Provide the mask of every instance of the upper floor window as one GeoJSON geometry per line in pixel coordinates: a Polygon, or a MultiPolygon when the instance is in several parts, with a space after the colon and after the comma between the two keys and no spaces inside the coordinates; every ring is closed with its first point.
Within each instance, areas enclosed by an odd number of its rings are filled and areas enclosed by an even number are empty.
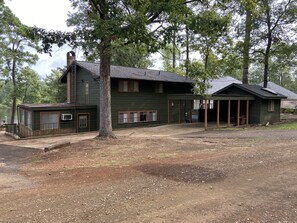
{"type": "Polygon", "coordinates": [[[118,83],[118,88],[119,92],[139,92],[139,83],[138,81],[130,80],[119,80],[118,83]]]}
{"type": "Polygon", "coordinates": [[[155,88],[155,93],[163,93],[164,92],[163,89],[163,83],[156,83],[155,88]]]}

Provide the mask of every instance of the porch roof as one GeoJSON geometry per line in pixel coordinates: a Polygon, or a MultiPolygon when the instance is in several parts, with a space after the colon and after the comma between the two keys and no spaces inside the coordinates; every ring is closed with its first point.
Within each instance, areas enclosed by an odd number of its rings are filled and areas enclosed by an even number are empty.
{"type": "Polygon", "coordinates": [[[26,110],[35,110],[33,111],[42,110],[46,111],[55,110],[61,110],[74,109],[78,109],[82,108],[87,109],[97,108],[97,105],[91,105],[79,104],[61,103],[57,103],[53,104],[22,104],[18,105],[18,107],[26,110]]]}
{"type": "Polygon", "coordinates": [[[255,100],[255,96],[249,95],[232,95],[228,94],[228,95],[223,94],[217,95],[203,95],[185,94],[169,94],[168,97],[169,100],[255,100]]]}

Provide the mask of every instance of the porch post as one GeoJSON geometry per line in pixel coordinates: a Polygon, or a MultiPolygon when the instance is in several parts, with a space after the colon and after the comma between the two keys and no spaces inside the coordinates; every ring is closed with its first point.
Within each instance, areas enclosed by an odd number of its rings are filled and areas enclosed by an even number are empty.
{"type": "Polygon", "coordinates": [[[207,130],[208,126],[208,120],[207,122],[208,118],[207,114],[208,112],[207,113],[208,109],[208,100],[205,100],[205,118],[204,116],[205,120],[204,125],[205,126],[205,130],[207,130]]]}
{"type": "Polygon", "coordinates": [[[246,103],[246,126],[248,126],[249,122],[249,100],[247,100],[246,103]]]}
{"type": "Polygon", "coordinates": [[[219,128],[219,124],[220,120],[219,122],[220,112],[220,100],[218,100],[217,103],[217,128],[219,128]]]}
{"type": "Polygon", "coordinates": [[[238,100],[238,104],[237,113],[237,126],[241,125],[240,124],[240,100],[238,100]]]}
{"type": "Polygon", "coordinates": [[[179,100],[179,124],[181,124],[181,100],[179,100]]]}
{"type": "Polygon", "coordinates": [[[170,99],[168,99],[168,124],[170,124],[170,99]]]}
{"type": "Polygon", "coordinates": [[[229,107],[231,107],[231,103],[229,99],[228,102],[228,128],[230,128],[230,119],[231,113],[230,115],[231,111],[230,113],[231,108],[229,107]]]}

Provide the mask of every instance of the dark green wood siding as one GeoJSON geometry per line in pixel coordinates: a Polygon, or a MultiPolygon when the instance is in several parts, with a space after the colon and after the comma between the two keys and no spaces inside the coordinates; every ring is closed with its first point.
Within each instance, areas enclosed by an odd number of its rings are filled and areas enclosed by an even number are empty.
{"type": "MultiPolygon", "coordinates": [[[[249,106],[249,123],[252,124],[265,124],[268,122],[272,123],[280,121],[280,99],[273,99],[274,103],[274,109],[276,109],[272,112],[268,112],[268,99],[264,99],[256,96],[255,100],[251,100],[249,106]]],[[[250,93],[236,87],[232,87],[224,91],[220,92],[220,94],[239,95],[251,95],[250,93]]],[[[233,104],[231,107],[231,112],[232,114],[232,110],[237,109],[233,104]]]]}
{"type": "Polygon", "coordinates": [[[264,124],[268,123],[268,122],[272,123],[279,122],[280,120],[280,102],[281,104],[280,100],[274,99],[274,111],[268,111],[268,101],[270,100],[262,100],[262,105],[261,116],[262,118],[261,123],[264,124]]]}
{"type": "Polygon", "coordinates": [[[78,104],[82,104],[97,105],[97,109],[96,120],[92,120],[93,123],[96,123],[96,128],[98,129],[99,128],[100,106],[100,88],[99,86],[100,84],[98,79],[94,79],[92,75],[90,73],[83,69],[79,69],[77,72],[76,85],[76,103],[78,104]],[[90,100],[86,101],[85,92],[85,82],[88,81],[89,83],[89,99],[90,100]]]}
{"type": "Polygon", "coordinates": [[[99,87],[99,81],[93,78],[91,74],[86,71],[82,69],[79,69],[77,72],[76,85],[76,103],[79,104],[83,104],[98,105],[98,107],[100,102],[99,99],[99,94],[100,96],[99,87]],[[85,82],[89,82],[89,99],[90,100],[86,101],[85,92],[85,82]]]}
{"type": "Polygon", "coordinates": [[[155,93],[155,84],[158,82],[150,81],[139,81],[139,92],[118,92],[118,79],[112,79],[111,83],[112,109],[112,124],[114,128],[117,128],[148,125],[157,124],[161,124],[168,123],[168,94],[177,93],[190,93],[192,87],[190,84],[180,83],[175,83],[163,82],[163,87],[164,93],[155,93]],[[157,113],[157,122],[133,123],[118,124],[118,118],[119,112],[124,111],[151,111],[156,109],[157,113]]]}

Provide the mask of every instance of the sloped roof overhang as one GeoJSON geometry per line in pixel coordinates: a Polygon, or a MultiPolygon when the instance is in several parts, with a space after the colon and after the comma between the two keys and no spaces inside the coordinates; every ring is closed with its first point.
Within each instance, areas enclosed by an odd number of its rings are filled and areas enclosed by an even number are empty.
{"type": "Polygon", "coordinates": [[[186,94],[169,94],[168,97],[169,100],[255,100],[255,96],[249,95],[223,95],[225,94],[217,95],[204,95],[186,94]]]}

